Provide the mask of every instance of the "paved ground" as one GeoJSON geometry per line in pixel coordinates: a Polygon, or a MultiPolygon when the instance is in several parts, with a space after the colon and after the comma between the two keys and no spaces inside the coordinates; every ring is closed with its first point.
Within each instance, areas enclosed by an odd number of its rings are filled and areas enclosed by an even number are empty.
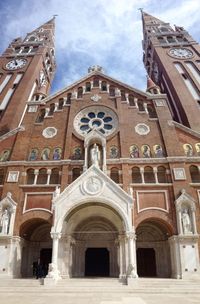
{"type": "Polygon", "coordinates": [[[56,286],[47,286],[39,285],[38,281],[34,280],[25,280],[3,281],[0,278],[0,304],[80,304],[160,304],[200,304],[200,280],[195,282],[178,280],[141,280],[136,287],[122,286],[117,280],[113,281],[105,280],[88,281],[80,280],[63,281],[56,286]]]}

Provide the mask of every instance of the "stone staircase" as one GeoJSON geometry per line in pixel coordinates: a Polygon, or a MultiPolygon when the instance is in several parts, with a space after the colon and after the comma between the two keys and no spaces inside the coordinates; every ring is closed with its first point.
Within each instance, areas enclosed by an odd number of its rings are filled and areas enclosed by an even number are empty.
{"type": "MultiPolygon", "coordinates": [[[[58,281],[57,285],[43,285],[43,282],[35,279],[4,279],[0,278],[0,304],[6,304],[15,303],[19,304],[24,303],[28,304],[37,303],[59,304],[61,303],[80,304],[137,304],[160,303],[160,299],[166,299],[170,296],[171,298],[176,297],[183,299],[180,303],[182,304],[189,303],[200,303],[200,279],[186,280],[146,278],[140,278],[134,281],[131,286],[124,285],[115,278],[81,278],[65,279],[58,281]],[[190,299],[195,296],[196,301],[190,302],[184,302],[187,298],[190,299]],[[157,297],[158,302],[153,301],[149,302],[151,298],[157,297]],[[59,299],[64,299],[60,303],[59,299]],[[35,298],[41,300],[36,301],[35,298]],[[8,299],[12,299],[11,303],[8,299]]],[[[170,300],[168,303],[172,304],[177,303],[170,300]]]]}

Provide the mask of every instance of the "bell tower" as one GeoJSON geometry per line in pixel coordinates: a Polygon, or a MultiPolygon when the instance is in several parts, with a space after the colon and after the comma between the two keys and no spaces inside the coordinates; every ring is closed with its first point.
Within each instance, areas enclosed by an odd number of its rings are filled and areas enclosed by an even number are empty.
{"type": "Polygon", "coordinates": [[[200,113],[200,46],[188,33],[183,27],[174,26],[174,28],[171,27],[169,23],[166,23],[142,11],[143,33],[143,49],[144,53],[143,58],[144,64],[148,74],[161,89],[162,91],[168,95],[169,105],[173,119],[196,131],[200,131],[199,115],[200,113]]]}
{"type": "Polygon", "coordinates": [[[0,135],[8,132],[17,127],[21,124],[27,105],[26,107],[27,102],[32,100],[39,101],[47,95],[50,89],[55,70],[55,53],[54,42],[55,18],[52,19],[35,30],[26,35],[25,39],[18,38],[13,40],[0,58],[0,135]]]}

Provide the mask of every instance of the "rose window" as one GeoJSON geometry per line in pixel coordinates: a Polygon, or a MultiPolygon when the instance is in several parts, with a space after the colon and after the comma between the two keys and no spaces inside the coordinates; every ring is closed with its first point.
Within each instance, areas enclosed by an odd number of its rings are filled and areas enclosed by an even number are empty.
{"type": "Polygon", "coordinates": [[[96,129],[100,131],[103,134],[107,136],[114,132],[118,123],[118,120],[116,114],[111,110],[105,107],[101,107],[101,108],[95,106],[93,107],[87,108],[78,113],[74,121],[74,127],[77,132],[81,135],[85,136],[86,135],[92,130],[96,129]]]}

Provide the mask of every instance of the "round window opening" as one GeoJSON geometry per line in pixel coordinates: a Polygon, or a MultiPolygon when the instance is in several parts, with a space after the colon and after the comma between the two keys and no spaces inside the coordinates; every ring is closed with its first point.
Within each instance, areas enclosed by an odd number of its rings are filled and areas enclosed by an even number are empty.
{"type": "Polygon", "coordinates": [[[100,132],[106,136],[110,135],[111,134],[117,129],[118,125],[118,120],[117,116],[112,110],[102,106],[100,110],[99,107],[94,106],[92,107],[86,108],[77,114],[74,120],[74,127],[77,133],[83,136],[85,136],[90,132],[95,129],[99,130],[100,132]]]}

